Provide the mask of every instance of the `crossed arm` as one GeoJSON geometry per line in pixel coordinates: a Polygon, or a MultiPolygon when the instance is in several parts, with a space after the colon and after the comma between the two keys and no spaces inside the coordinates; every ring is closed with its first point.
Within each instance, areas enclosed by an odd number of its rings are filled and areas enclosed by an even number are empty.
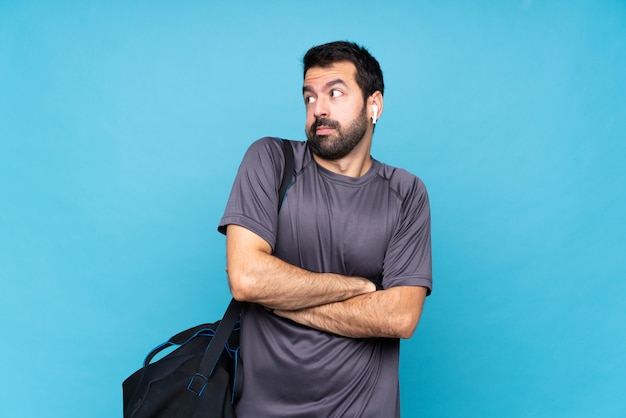
{"type": "Polygon", "coordinates": [[[227,257],[229,285],[233,296],[236,300],[258,303],[274,310],[275,314],[312,328],[352,338],[382,337],[409,338],[413,333],[419,320],[426,294],[426,288],[417,286],[402,286],[376,292],[375,284],[364,278],[328,273],[314,273],[287,263],[272,255],[271,247],[266,241],[246,228],[236,225],[229,225],[227,229],[227,257]]]}

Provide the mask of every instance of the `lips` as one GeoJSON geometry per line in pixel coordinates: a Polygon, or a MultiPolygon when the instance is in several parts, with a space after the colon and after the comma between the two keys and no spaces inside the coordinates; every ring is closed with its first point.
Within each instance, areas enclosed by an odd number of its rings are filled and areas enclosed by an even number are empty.
{"type": "Polygon", "coordinates": [[[316,135],[329,135],[340,126],[338,122],[328,118],[318,118],[313,124],[309,130],[316,135]]]}
{"type": "Polygon", "coordinates": [[[316,134],[319,135],[326,135],[331,133],[334,129],[334,128],[326,126],[320,126],[316,128],[316,134]]]}

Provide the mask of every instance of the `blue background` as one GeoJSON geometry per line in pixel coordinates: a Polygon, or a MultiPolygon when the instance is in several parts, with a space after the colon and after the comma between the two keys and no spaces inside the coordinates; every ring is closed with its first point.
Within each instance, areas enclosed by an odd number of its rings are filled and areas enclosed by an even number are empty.
{"type": "Polygon", "coordinates": [[[344,38],[364,44],[381,62],[386,79],[385,110],[376,131],[373,155],[381,161],[408,169],[425,180],[431,197],[435,287],[414,338],[403,342],[401,372],[403,417],[626,417],[625,207],[626,59],[626,1],[462,1],[254,2],[214,0],[178,2],[113,0],[107,2],[0,0],[0,317],[3,340],[0,350],[0,417],[121,417],[121,381],[139,367],[148,350],[179,330],[219,318],[229,299],[225,273],[224,238],[215,231],[240,159],[250,142],[268,134],[303,140],[304,112],[301,96],[301,57],[311,45],[344,38]]]}

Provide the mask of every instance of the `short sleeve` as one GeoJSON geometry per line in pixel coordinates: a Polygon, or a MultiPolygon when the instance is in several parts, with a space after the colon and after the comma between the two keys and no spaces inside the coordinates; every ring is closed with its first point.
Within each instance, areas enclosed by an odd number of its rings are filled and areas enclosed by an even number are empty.
{"type": "Polygon", "coordinates": [[[225,235],[228,224],[235,224],[246,228],[258,235],[270,244],[273,249],[275,245],[278,216],[278,191],[284,167],[284,158],[280,139],[267,137],[255,141],[248,149],[239,167],[224,213],[217,230],[225,235]]]}
{"type": "Polygon", "coordinates": [[[383,284],[385,288],[408,285],[427,287],[429,295],[432,289],[432,263],[430,210],[428,194],[425,186],[419,178],[411,176],[413,181],[404,181],[397,188],[397,192],[401,201],[400,215],[395,226],[385,257],[383,268],[383,284]]]}

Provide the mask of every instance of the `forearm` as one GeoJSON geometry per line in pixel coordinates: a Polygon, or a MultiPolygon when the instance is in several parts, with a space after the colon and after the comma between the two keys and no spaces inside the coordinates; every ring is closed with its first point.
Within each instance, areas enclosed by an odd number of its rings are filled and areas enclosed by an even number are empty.
{"type": "Polygon", "coordinates": [[[250,302],[254,302],[273,309],[282,309],[291,310],[307,308],[344,300],[374,290],[375,286],[370,282],[364,279],[328,273],[314,273],[289,264],[272,255],[261,255],[252,260],[247,260],[244,268],[237,273],[231,274],[230,270],[233,263],[229,263],[229,281],[234,297],[250,302]]]}
{"type": "Polygon", "coordinates": [[[372,338],[376,337],[409,338],[413,333],[419,321],[426,293],[426,289],[422,287],[399,287],[358,296],[342,301],[300,310],[276,310],[275,314],[292,320],[300,324],[323,331],[351,338],[372,338]]]}
{"type": "Polygon", "coordinates": [[[264,241],[256,241],[256,235],[250,236],[251,232],[236,226],[229,226],[227,233],[227,256],[229,283],[234,299],[257,303],[273,309],[297,310],[345,300],[360,295],[375,291],[375,285],[367,279],[328,273],[314,273],[285,262],[271,254],[271,250],[264,241]],[[253,245],[249,245],[252,239],[253,245]]]}

